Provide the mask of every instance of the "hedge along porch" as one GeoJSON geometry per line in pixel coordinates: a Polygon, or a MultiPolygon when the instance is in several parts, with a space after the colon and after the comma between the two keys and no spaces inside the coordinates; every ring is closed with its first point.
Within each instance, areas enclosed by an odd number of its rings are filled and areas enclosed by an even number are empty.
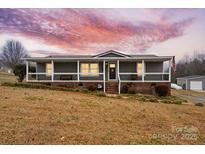
{"type": "Polygon", "coordinates": [[[61,56],[38,57],[26,58],[27,70],[26,81],[28,82],[49,83],[73,85],[75,88],[79,85],[94,85],[97,89],[101,89],[105,92],[115,92],[120,93],[122,85],[128,84],[126,85],[134,84],[136,88],[143,85],[148,89],[152,87],[147,87],[147,85],[155,83],[156,84],[165,84],[170,85],[171,73],[171,63],[172,57],[170,56],[161,57],[153,55],[127,55],[117,52],[113,51],[109,51],[104,53],[92,56],[92,55],[61,56]],[[30,72],[29,69],[30,66],[36,67],[35,72],[30,72]]]}

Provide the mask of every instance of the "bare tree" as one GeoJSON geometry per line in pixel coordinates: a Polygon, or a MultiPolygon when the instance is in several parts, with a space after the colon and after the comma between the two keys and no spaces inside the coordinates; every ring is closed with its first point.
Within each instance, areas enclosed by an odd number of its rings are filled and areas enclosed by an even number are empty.
{"type": "Polygon", "coordinates": [[[26,51],[22,44],[21,43],[21,42],[14,40],[8,40],[1,50],[2,50],[1,58],[0,59],[1,59],[1,63],[5,66],[9,68],[14,69],[16,65],[21,64],[23,63],[23,59],[21,59],[27,56],[26,51]]]}
{"type": "Polygon", "coordinates": [[[176,82],[176,78],[179,77],[187,76],[192,75],[204,75],[205,73],[205,56],[204,52],[198,53],[200,52],[194,52],[194,55],[193,53],[192,58],[187,55],[184,56],[183,59],[182,59],[177,63],[176,68],[177,68],[175,73],[174,71],[172,77],[172,82],[176,82]]]}

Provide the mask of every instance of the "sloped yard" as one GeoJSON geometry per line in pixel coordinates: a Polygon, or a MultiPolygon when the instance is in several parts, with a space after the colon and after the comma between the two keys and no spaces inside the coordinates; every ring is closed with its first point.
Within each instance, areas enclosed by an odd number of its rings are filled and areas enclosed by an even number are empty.
{"type": "Polygon", "coordinates": [[[197,103],[204,104],[205,106],[205,92],[201,92],[188,90],[172,90],[172,94],[183,99],[187,100],[189,102],[197,104],[197,103]]]}
{"type": "Polygon", "coordinates": [[[134,99],[111,98],[76,92],[69,92],[35,89],[8,87],[0,86],[0,143],[3,144],[204,144],[205,140],[205,112],[204,107],[200,107],[191,105],[182,105],[146,102],[134,99]]]}
{"type": "MultiPolygon", "coordinates": [[[[115,97],[104,97],[104,95],[86,93],[62,91],[43,89],[37,89],[16,87],[0,86],[0,144],[205,144],[205,108],[197,106],[178,103],[180,99],[173,97],[169,97],[161,99],[147,95],[123,95],[115,97]]],[[[12,75],[0,74],[0,82],[15,82],[15,79],[12,75]]]]}

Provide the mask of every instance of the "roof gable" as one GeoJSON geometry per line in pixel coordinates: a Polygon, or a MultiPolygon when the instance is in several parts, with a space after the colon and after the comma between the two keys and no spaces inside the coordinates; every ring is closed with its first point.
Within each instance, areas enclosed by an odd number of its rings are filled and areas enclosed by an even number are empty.
{"type": "Polygon", "coordinates": [[[92,57],[130,57],[130,56],[122,53],[111,50],[103,53],[98,54],[92,57]]]}

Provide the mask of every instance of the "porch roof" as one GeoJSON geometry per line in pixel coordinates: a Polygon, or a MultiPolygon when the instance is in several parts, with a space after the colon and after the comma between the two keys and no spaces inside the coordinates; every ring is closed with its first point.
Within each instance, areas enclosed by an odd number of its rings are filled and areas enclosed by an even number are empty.
{"type": "Polygon", "coordinates": [[[24,58],[25,60],[30,61],[48,61],[52,60],[59,61],[71,61],[84,60],[99,61],[108,60],[112,60],[129,61],[139,60],[154,61],[164,61],[171,60],[172,58],[172,56],[162,56],[158,57],[133,57],[127,58],[115,57],[117,58],[113,57],[112,58],[108,57],[98,58],[93,58],[77,57],[32,57],[24,58]]]}
{"type": "Polygon", "coordinates": [[[139,60],[156,61],[162,61],[171,60],[173,56],[160,56],[145,54],[133,55],[129,55],[115,51],[111,50],[100,54],[94,55],[55,55],[44,57],[30,57],[24,58],[25,60],[32,61],[51,61],[49,60],[61,61],[84,60],[100,61],[105,60],[119,60],[128,61],[139,60]]]}

